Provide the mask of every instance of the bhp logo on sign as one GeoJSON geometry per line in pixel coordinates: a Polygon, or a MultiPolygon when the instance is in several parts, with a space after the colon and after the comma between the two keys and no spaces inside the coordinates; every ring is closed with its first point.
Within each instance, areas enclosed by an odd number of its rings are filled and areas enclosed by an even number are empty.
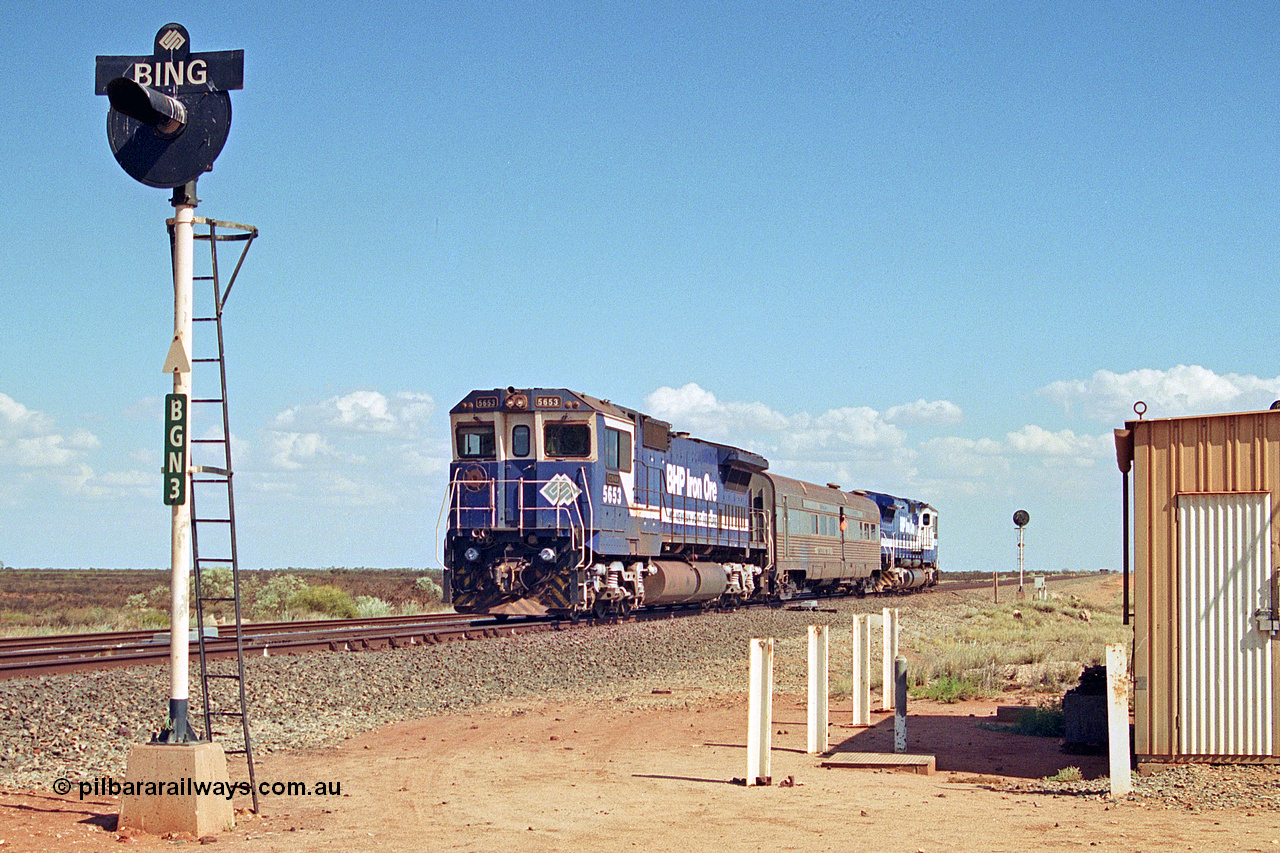
{"type": "Polygon", "coordinates": [[[159,39],[158,44],[167,50],[176,50],[182,47],[186,42],[181,32],[175,29],[172,29],[167,32],[159,39]]]}

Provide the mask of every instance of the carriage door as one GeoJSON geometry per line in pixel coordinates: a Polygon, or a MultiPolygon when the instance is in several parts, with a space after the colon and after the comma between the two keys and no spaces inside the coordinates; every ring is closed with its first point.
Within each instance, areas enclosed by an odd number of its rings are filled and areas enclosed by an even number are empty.
{"type": "Polygon", "coordinates": [[[635,425],[632,421],[604,417],[601,441],[601,455],[605,469],[605,481],[601,500],[602,506],[599,514],[600,528],[625,534],[631,546],[630,553],[637,553],[639,537],[639,520],[637,516],[634,526],[629,508],[635,503],[635,425]]]}
{"type": "Polygon", "coordinates": [[[1258,610],[1272,610],[1271,513],[1270,493],[1179,494],[1178,510],[1179,702],[1179,752],[1184,755],[1274,756],[1271,639],[1258,625],[1258,610]]]}

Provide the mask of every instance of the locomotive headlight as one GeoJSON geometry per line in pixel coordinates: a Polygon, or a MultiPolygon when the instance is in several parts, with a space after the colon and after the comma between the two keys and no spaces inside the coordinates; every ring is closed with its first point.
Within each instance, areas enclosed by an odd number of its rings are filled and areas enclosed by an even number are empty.
{"type": "Polygon", "coordinates": [[[474,547],[468,547],[463,554],[464,558],[469,562],[477,562],[480,557],[480,553],[478,549],[474,547]]]}
{"type": "Polygon", "coordinates": [[[546,547],[541,550],[539,555],[542,560],[546,562],[550,562],[554,561],[556,557],[556,553],[554,549],[549,547],[546,547]]]}

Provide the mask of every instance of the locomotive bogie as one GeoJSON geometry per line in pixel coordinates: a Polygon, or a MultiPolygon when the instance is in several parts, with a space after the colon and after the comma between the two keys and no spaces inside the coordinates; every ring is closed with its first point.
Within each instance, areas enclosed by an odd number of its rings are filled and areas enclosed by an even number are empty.
{"type": "Polygon", "coordinates": [[[760,598],[784,599],[803,593],[871,592],[926,586],[936,574],[936,513],[927,504],[809,484],[768,473],[768,460],[751,452],[673,432],[667,423],[605,401],[561,389],[507,389],[469,393],[450,413],[454,447],[444,548],[446,595],[460,612],[505,614],[622,615],[637,607],[730,606],[760,598]],[[932,552],[897,542],[906,529],[887,532],[886,517],[898,524],[899,517],[932,552]]]}

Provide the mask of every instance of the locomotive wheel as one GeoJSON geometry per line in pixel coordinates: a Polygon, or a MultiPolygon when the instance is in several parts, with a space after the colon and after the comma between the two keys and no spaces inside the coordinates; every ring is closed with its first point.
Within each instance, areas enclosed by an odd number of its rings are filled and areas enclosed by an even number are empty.
{"type": "Polygon", "coordinates": [[[598,599],[595,603],[593,610],[596,619],[603,621],[608,617],[609,611],[608,602],[603,599],[598,599]]]}

